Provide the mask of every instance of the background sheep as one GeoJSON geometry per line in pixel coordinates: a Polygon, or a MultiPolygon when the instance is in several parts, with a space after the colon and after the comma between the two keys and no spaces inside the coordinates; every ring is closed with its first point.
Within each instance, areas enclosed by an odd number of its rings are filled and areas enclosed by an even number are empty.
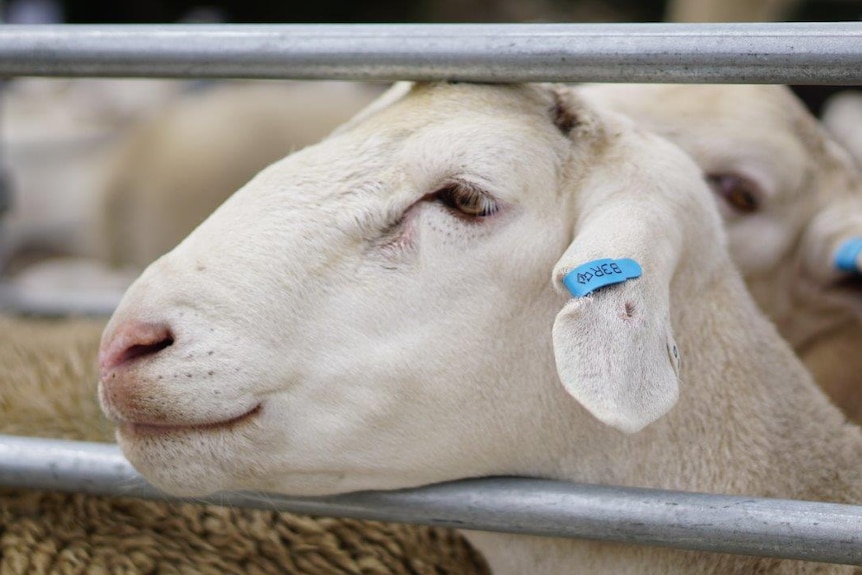
{"type": "Polygon", "coordinates": [[[862,355],[846,352],[862,341],[862,293],[852,274],[836,270],[834,254],[843,241],[862,236],[862,176],[844,151],[832,140],[785,86],[596,85],[583,88],[582,92],[632,117],[643,126],[669,138],[691,155],[706,174],[727,228],[731,255],[742,271],[756,301],[792,345],[823,388],[850,417],[862,422],[862,355]]]}
{"type": "MultiPolygon", "coordinates": [[[[138,574],[159,573],[262,575],[266,574],[465,575],[488,573],[483,561],[457,534],[450,530],[339,519],[305,517],[283,513],[39,491],[0,489],[0,571],[5,575],[30,575],[84,573],[138,574]]],[[[97,441],[113,441],[114,428],[101,414],[96,397],[97,370],[95,360],[103,322],[90,320],[41,321],[0,317],[0,433],[97,441]]]]}
{"type": "Polygon", "coordinates": [[[101,239],[95,234],[99,190],[103,188],[109,165],[115,160],[117,144],[129,127],[178,95],[190,83],[158,80],[67,80],[24,78],[4,83],[2,102],[3,165],[7,172],[12,196],[11,208],[0,227],[0,270],[15,258],[32,258],[34,254],[66,254],[80,256],[95,256],[101,239]]]}
{"type": "MultiPolygon", "coordinates": [[[[103,409],[120,423],[118,438],[126,455],[155,485],[190,496],[224,488],[266,489],[298,494],[332,493],[367,488],[391,489],[466,476],[513,474],[581,481],[835,501],[859,501],[862,436],[819,391],[787,345],[757,309],[726,252],[720,220],[697,167],[678,149],[615,116],[585,105],[564,88],[433,84],[395,90],[386,101],[324,142],[275,163],[235,194],[173,251],[150,267],[130,289],[107,327],[101,349],[103,409]],[[644,276],[576,300],[564,293],[559,279],[576,266],[602,257],[631,258],[642,264],[644,276]]],[[[497,573],[635,573],[852,572],[849,568],[489,533],[470,533],[497,573]]]]}
{"type": "Polygon", "coordinates": [[[74,81],[67,83],[41,80],[14,84],[8,107],[9,158],[16,198],[8,220],[0,229],[0,259],[11,259],[10,276],[0,290],[0,305],[45,313],[59,307],[85,313],[106,313],[142,268],[175,245],[237,188],[272,161],[320,139],[373,98],[380,89],[348,82],[219,82],[199,86],[186,82],[144,81],[74,81]],[[57,253],[80,257],[44,258],[57,253]],[[49,144],[54,147],[46,162],[45,147],[49,144]]]}
{"type": "Polygon", "coordinates": [[[107,259],[111,264],[141,269],[172,248],[232,193],[267,165],[291,152],[318,141],[372,100],[381,90],[364,85],[344,82],[249,82],[223,85],[187,96],[132,133],[125,143],[122,156],[116,164],[101,204],[104,244],[108,248],[107,259]]]}

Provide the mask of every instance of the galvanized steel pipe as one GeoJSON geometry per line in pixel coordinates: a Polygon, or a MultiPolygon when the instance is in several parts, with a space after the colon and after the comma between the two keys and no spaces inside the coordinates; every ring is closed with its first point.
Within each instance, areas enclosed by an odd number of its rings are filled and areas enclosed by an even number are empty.
{"type": "MultiPolygon", "coordinates": [[[[66,288],[45,288],[36,290],[0,279],[0,313],[7,310],[13,313],[40,316],[52,316],[63,317],[71,315],[102,316],[110,316],[118,305],[124,291],[104,289],[74,290],[66,288]]],[[[0,170],[0,186],[4,185],[2,179],[3,175],[0,170]]],[[[2,203],[0,203],[0,218],[2,218],[2,203]]]]}
{"type": "MultiPolygon", "coordinates": [[[[356,518],[550,536],[596,539],[697,550],[862,565],[862,507],[846,505],[577,484],[518,478],[495,478],[468,480],[394,492],[368,492],[318,498],[304,498],[267,494],[224,493],[194,502],[356,518]]],[[[136,473],[115,445],[5,436],[0,436],[0,486],[46,489],[102,495],[165,498],[136,473]]]]}
{"type": "Polygon", "coordinates": [[[552,81],[847,84],[862,84],[862,22],[838,23],[634,24],[292,25],[86,25],[8,26],[0,28],[0,75],[77,76],[235,77],[372,80],[450,80],[488,82],[552,81]]]}

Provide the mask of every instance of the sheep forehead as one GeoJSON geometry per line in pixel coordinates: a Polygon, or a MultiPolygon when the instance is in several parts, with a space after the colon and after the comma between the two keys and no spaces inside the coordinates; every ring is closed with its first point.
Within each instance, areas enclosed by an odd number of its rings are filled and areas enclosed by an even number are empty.
{"type": "Polygon", "coordinates": [[[430,83],[413,85],[406,94],[392,102],[384,109],[353,126],[348,131],[353,132],[408,129],[412,130],[448,119],[456,118],[516,116],[527,117],[532,122],[550,124],[547,113],[553,103],[549,92],[533,85],[490,85],[430,83]]]}
{"type": "MultiPolygon", "coordinates": [[[[432,192],[429,188],[448,176],[471,175],[493,182],[517,182],[536,175],[543,167],[548,171],[559,166],[568,154],[567,140],[555,129],[548,112],[552,103],[537,91],[515,87],[462,85],[419,86],[402,99],[347,130],[278,162],[257,176],[252,185],[258,195],[284,196],[284,190],[289,186],[292,200],[320,210],[321,202],[335,199],[342,209],[354,202],[367,202],[370,198],[402,200],[407,196],[432,192]]],[[[502,187],[502,191],[512,194],[518,190],[517,186],[502,187]]]]}
{"type": "MultiPolygon", "coordinates": [[[[362,137],[372,133],[376,136],[394,133],[402,135],[436,131],[442,136],[449,132],[460,138],[449,138],[455,146],[461,138],[470,145],[475,139],[534,137],[560,142],[564,140],[552,120],[552,110],[556,103],[550,89],[544,86],[530,85],[422,84],[415,86],[405,95],[377,113],[350,127],[346,133],[362,137]],[[464,125],[465,129],[458,129],[458,125],[464,125]]],[[[591,112],[578,101],[567,104],[577,109],[568,110],[576,117],[588,116],[591,112]]],[[[508,147],[513,151],[518,144],[508,147]]]]}

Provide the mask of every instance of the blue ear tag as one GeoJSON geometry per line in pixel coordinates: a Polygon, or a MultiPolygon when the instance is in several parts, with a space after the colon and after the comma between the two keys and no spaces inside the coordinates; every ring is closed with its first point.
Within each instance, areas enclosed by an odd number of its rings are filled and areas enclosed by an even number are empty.
{"type": "Polygon", "coordinates": [[[859,255],[862,250],[862,237],[848,239],[840,245],[834,256],[834,264],[836,268],[842,271],[856,273],[861,273],[857,267],[856,262],[859,255]]]}
{"type": "Polygon", "coordinates": [[[642,273],[640,265],[632,259],[599,259],[579,266],[566,274],[563,279],[564,284],[574,297],[583,297],[601,288],[623,282],[627,280],[640,277],[642,273]]]}

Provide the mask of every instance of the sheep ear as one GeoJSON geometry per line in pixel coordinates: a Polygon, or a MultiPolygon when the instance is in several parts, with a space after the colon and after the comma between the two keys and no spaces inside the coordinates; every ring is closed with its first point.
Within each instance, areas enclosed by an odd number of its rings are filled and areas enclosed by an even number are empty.
{"type": "Polygon", "coordinates": [[[817,167],[819,173],[813,184],[817,189],[811,190],[812,194],[830,195],[834,198],[811,217],[803,233],[798,249],[801,261],[795,267],[800,279],[809,282],[813,279],[825,293],[838,286],[845,297],[849,292],[841,280],[862,274],[862,203],[859,198],[858,191],[862,185],[852,158],[847,151],[825,136],[815,122],[813,126],[805,124],[800,127],[809,128],[811,141],[823,149],[817,167]]]}
{"type": "Polygon", "coordinates": [[[670,286],[686,244],[685,234],[703,231],[692,225],[693,214],[704,212],[702,225],[710,225],[719,230],[718,216],[708,198],[700,171],[689,157],[663,139],[635,128],[629,119],[613,113],[571,88],[557,88],[551,118],[559,130],[571,137],[574,155],[590,153],[588,175],[576,181],[573,202],[576,217],[572,242],[554,267],[553,287],[571,298],[557,315],[553,328],[553,344],[558,375],[566,391],[602,422],[628,433],[635,433],[664,415],[677,403],[679,392],[680,351],[674,340],[670,318],[670,286]],[[592,137],[593,144],[585,148],[578,143],[592,137]]]}
{"type": "Polygon", "coordinates": [[[802,261],[799,271],[807,276],[809,280],[813,279],[826,288],[838,285],[841,279],[856,275],[862,275],[862,220],[859,216],[859,206],[849,202],[842,202],[831,205],[816,215],[810,222],[803,235],[801,246],[802,261]]]}
{"type": "MultiPolygon", "coordinates": [[[[667,298],[651,278],[642,277],[602,288],[588,295],[571,299],[557,315],[553,328],[553,343],[558,374],[566,390],[600,421],[628,433],[636,432],[662,416],[674,406],[678,398],[679,352],[673,338],[668,315],[667,298]]],[[[593,266],[597,271],[575,271],[575,275],[601,272],[601,267],[611,267],[606,263],[593,266]]],[[[562,270],[571,266],[561,262],[562,270]]]]}

